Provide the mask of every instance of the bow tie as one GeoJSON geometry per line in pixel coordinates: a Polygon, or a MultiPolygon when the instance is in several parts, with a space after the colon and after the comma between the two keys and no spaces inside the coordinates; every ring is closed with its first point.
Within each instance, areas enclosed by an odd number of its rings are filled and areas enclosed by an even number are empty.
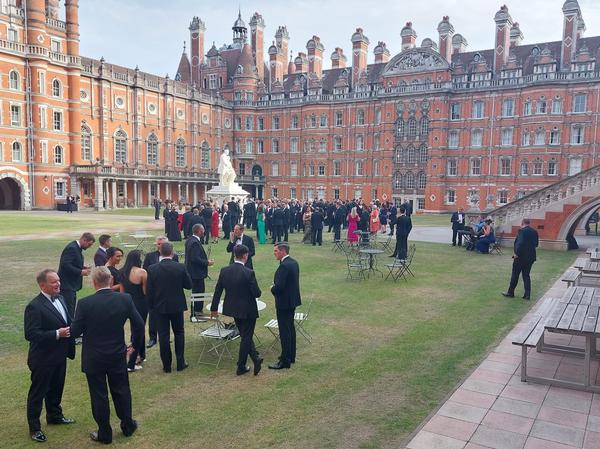
{"type": "Polygon", "coordinates": [[[57,296],[51,296],[50,298],[52,302],[55,302],[59,297],[59,295],[55,295],[57,296]]]}

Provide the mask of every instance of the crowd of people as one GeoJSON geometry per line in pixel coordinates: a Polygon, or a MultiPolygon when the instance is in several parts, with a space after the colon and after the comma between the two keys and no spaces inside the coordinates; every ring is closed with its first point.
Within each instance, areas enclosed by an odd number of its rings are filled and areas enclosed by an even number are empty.
{"type": "MultiPolygon", "coordinates": [[[[207,232],[200,213],[213,208],[206,202],[203,208],[193,208],[192,215],[198,218],[192,222],[185,241],[184,263],[180,263],[169,238],[161,235],[155,239],[156,250],[144,255],[141,250],[133,250],[126,254],[121,248],[113,246],[111,236],[105,233],[98,238],[99,245],[94,255],[94,268],[85,264],[83,252],[93,246],[96,240],[93,234],[86,232],[79,239],[68,243],[61,253],[58,270],[45,269],[36,276],[40,292],[26,307],[24,318],[25,338],[30,342],[28,363],[31,373],[31,383],[27,400],[27,416],[31,439],[45,443],[47,437],[41,426],[40,416],[45,402],[47,425],[74,424],[75,420],[65,417],[60,403],[65,382],[67,358],[73,360],[78,337],[82,350],[82,369],[88,382],[93,416],[99,428],[90,434],[91,440],[104,443],[112,442],[108,396],[109,390],[124,436],[131,436],[139,425],[133,418],[128,374],[142,369],[147,350],[158,343],[162,368],[165,373],[172,373],[173,361],[178,372],[188,368],[185,356],[184,312],[188,309],[185,290],[204,294],[208,270],[215,262],[205,250],[207,232]],[[77,301],[77,292],[81,290],[85,276],[90,276],[95,293],[77,301]],[[128,345],[125,340],[124,325],[128,319],[131,326],[131,339],[128,345]],[[174,341],[174,360],[171,348],[171,333],[174,341]],[[149,337],[146,345],[145,334],[147,321],[149,337]]],[[[251,371],[246,365],[249,356],[254,364],[254,376],[260,373],[263,360],[252,342],[258,313],[256,299],[262,295],[253,270],[254,239],[245,233],[245,227],[236,218],[228,235],[229,242],[225,250],[231,254],[230,264],[221,269],[209,310],[204,311],[204,303],[194,302],[193,316],[202,320],[218,317],[220,297],[225,290],[223,314],[234,318],[241,340],[236,370],[236,375],[243,375],[251,371]]],[[[290,246],[282,240],[274,245],[274,256],[279,262],[270,291],[274,297],[281,344],[281,355],[269,368],[274,370],[289,369],[296,361],[296,336],[294,314],[301,301],[298,263],[289,256],[290,246]]]]}

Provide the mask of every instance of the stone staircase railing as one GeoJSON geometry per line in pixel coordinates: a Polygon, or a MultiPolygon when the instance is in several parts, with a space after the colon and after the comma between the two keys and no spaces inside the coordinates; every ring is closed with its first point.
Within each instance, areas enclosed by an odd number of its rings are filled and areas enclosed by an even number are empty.
{"type": "Polygon", "coordinates": [[[600,165],[598,165],[550,185],[503,206],[496,209],[489,214],[492,218],[497,228],[506,231],[510,230],[505,228],[510,224],[518,225],[521,219],[526,217],[531,219],[535,215],[545,211],[560,202],[568,202],[568,199],[584,195],[589,190],[600,183],[600,165]]]}

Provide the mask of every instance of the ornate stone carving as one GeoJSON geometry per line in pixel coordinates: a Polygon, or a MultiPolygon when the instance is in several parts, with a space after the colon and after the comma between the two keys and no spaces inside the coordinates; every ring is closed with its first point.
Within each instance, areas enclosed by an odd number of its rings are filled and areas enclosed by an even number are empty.
{"type": "Polygon", "coordinates": [[[449,68],[448,63],[438,54],[431,50],[421,48],[417,49],[411,49],[403,52],[395,56],[387,65],[384,70],[383,76],[389,75],[436,70],[441,70],[449,68]]]}

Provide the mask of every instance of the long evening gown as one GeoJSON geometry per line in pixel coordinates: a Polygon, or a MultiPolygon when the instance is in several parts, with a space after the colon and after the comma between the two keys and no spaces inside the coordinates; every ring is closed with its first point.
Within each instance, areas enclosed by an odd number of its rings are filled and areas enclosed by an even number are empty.
{"type": "MultiPolygon", "coordinates": [[[[133,302],[145,325],[148,315],[148,305],[144,294],[142,285],[133,283],[128,279],[123,279],[122,283],[125,293],[128,293],[132,296],[133,302]]],[[[143,360],[146,358],[145,332],[142,336],[141,347],[131,354],[128,364],[128,368],[132,369],[135,367],[135,363],[138,356],[143,360]]]]}
{"type": "Polygon", "coordinates": [[[264,212],[260,211],[257,214],[257,237],[260,244],[265,244],[266,242],[265,222],[264,221],[264,212]]]}
{"type": "Polygon", "coordinates": [[[359,238],[358,234],[354,234],[356,233],[354,232],[358,230],[358,223],[360,220],[360,216],[352,217],[353,216],[349,213],[347,219],[348,221],[347,240],[352,243],[358,242],[359,238]]]}

